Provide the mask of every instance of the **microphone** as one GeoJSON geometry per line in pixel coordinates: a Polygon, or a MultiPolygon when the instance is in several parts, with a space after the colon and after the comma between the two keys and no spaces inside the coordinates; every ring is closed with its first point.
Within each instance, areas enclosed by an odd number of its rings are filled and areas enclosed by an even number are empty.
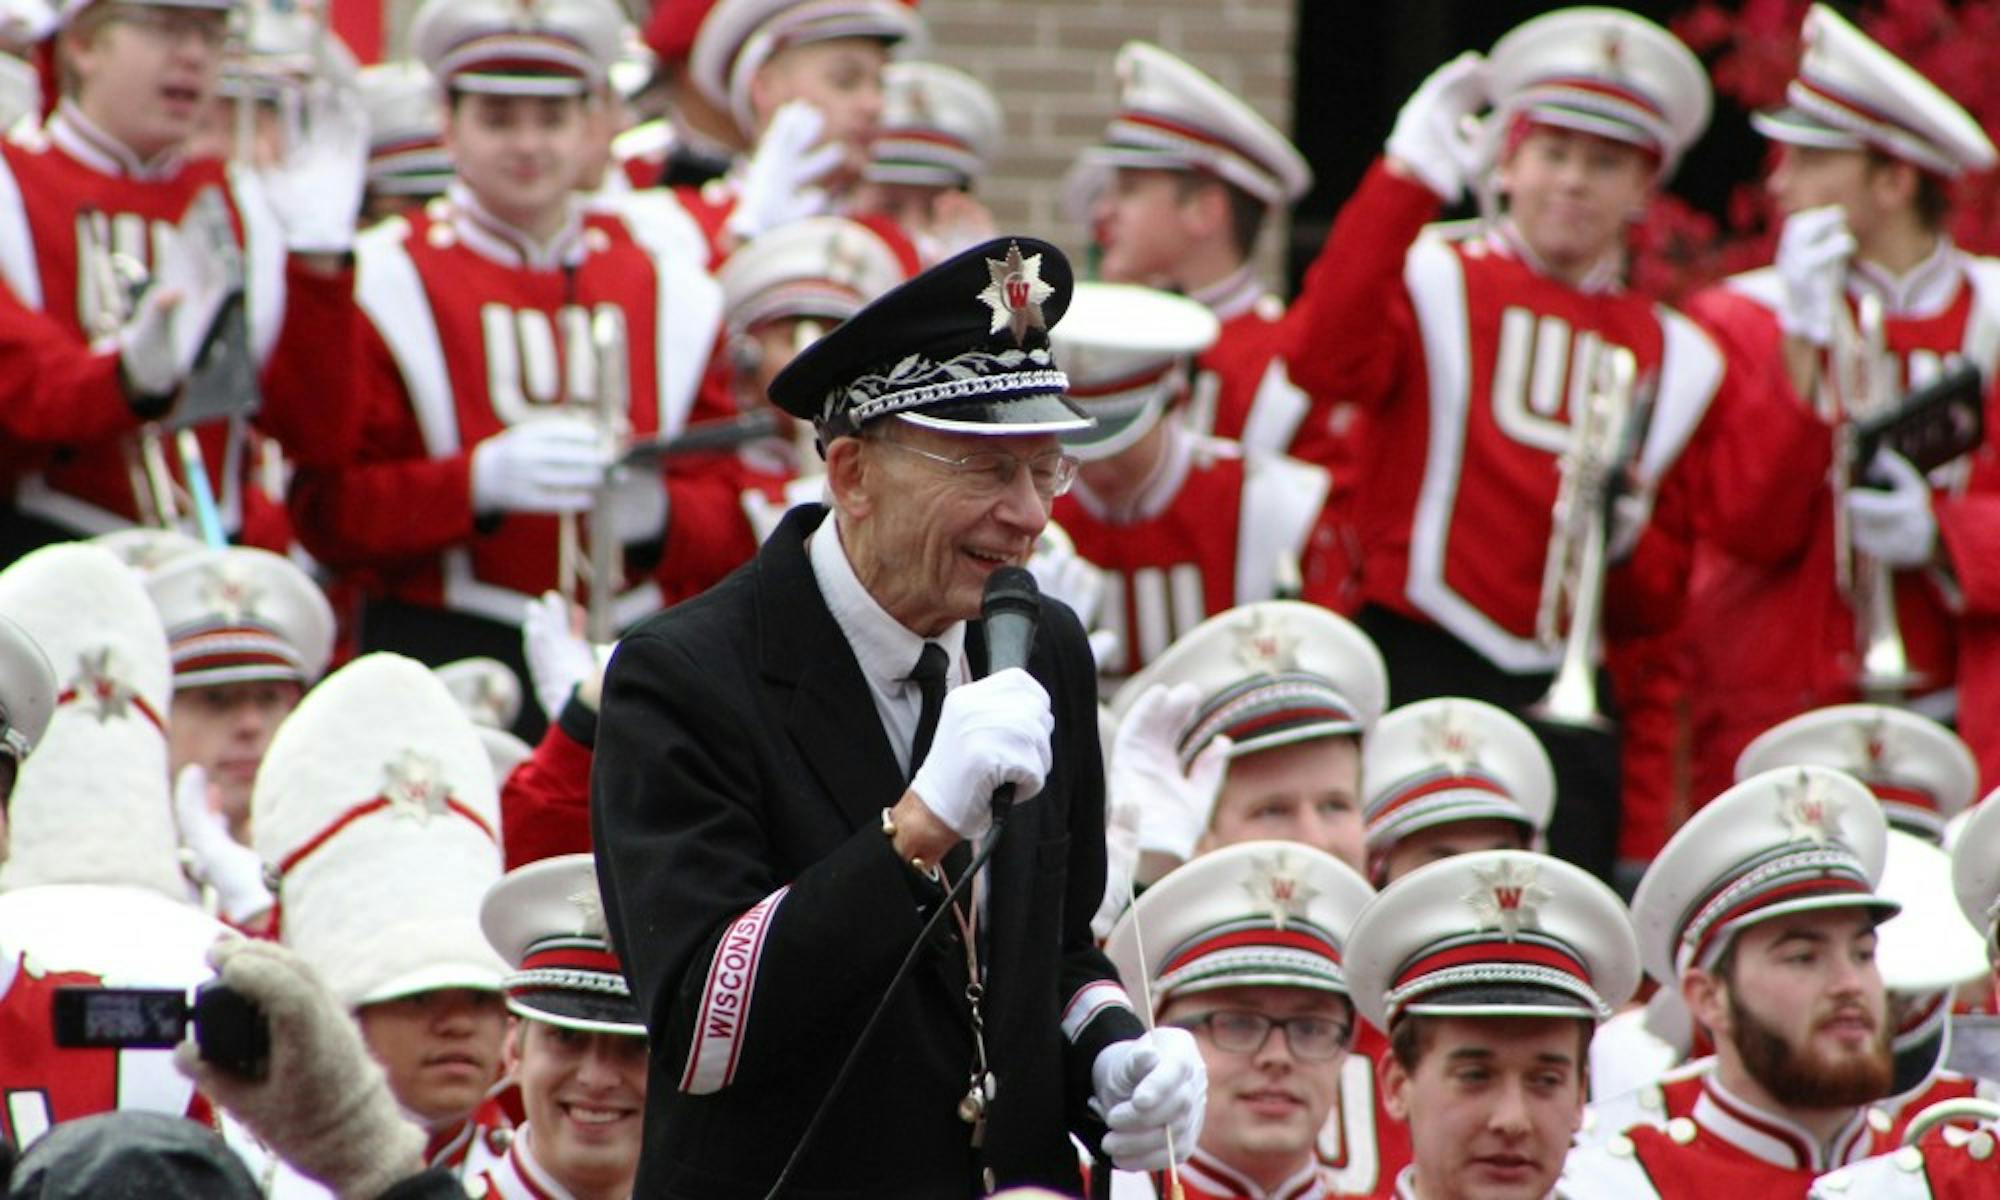
{"type": "MultiPolygon", "coordinates": [[[[983,592],[981,612],[987,651],[988,674],[1011,668],[1026,666],[1039,620],[1039,591],[1033,575],[1023,567],[1010,565],[997,569],[989,576],[983,592]]],[[[996,833],[1009,814],[1014,796],[1014,785],[1008,782],[996,790],[990,808],[996,833]]]]}

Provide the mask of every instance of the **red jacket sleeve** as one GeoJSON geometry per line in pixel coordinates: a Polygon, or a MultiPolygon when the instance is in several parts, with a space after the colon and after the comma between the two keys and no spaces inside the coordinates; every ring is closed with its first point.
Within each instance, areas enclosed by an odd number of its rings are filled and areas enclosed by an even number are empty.
{"type": "Polygon", "coordinates": [[[354,275],[352,267],[330,274],[311,269],[294,256],[286,261],[285,316],[278,340],[262,372],[263,403],[257,417],[257,425],[278,440],[295,462],[303,466],[340,466],[353,457],[359,441],[363,414],[355,378],[360,327],[364,322],[353,299],[354,275]]]}
{"type": "Polygon", "coordinates": [[[551,723],[531,756],[515,768],[503,785],[500,799],[504,858],[507,871],[528,863],[567,854],[590,852],[589,784],[596,715],[572,697],[557,720],[551,723]]]}
{"type": "Polygon", "coordinates": [[[7,381],[5,399],[0,401],[0,434],[10,441],[49,444],[78,443],[99,440],[136,428],[140,424],[128,401],[115,352],[94,352],[49,316],[23,305],[6,286],[0,284],[0,377],[7,381]]]}

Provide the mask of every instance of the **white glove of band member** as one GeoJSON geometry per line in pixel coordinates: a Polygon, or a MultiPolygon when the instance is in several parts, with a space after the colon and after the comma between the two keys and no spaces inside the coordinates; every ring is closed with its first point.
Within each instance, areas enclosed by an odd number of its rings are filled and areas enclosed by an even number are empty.
{"type": "Polygon", "coordinates": [[[1922,566],[1933,557],[1937,532],[1930,485],[1917,468],[1901,455],[1885,448],[1877,453],[1866,474],[1873,486],[1850,488],[1846,496],[1854,546],[1867,555],[1898,569],[1922,566]]]}
{"type": "Polygon", "coordinates": [[[222,917],[239,926],[272,906],[273,898],[265,884],[263,864],[256,852],[231,837],[225,820],[211,803],[209,783],[204,767],[192,763],[181,770],[174,786],[174,804],[181,842],[191,858],[190,868],[198,880],[214,888],[222,917]]]}
{"type": "Polygon", "coordinates": [[[1447,203],[1458,202],[1477,173],[1477,149],[1467,121],[1488,105],[1488,65],[1479,53],[1468,50],[1433,71],[1402,106],[1385,146],[1385,152],[1406,167],[1447,203]]]}
{"type": "Polygon", "coordinates": [[[583,512],[590,508],[611,458],[606,440],[594,424],[580,417],[561,414],[525,421],[479,443],[473,450],[471,467],[473,507],[476,512],[513,511],[548,513],[583,512]]]}
{"type": "Polygon", "coordinates": [[[1136,803],[1142,810],[1139,838],[1140,850],[1163,854],[1184,862],[1194,857],[1196,845],[1209,825],[1227,766],[1232,743],[1225,737],[1216,737],[1198,753],[1187,772],[1182,770],[1177,742],[1199,707],[1200,691],[1193,683],[1155,684],[1139,696],[1118,727],[1111,754],[1110,796],[1113,805],[1136,803]]]}
{"type": "Polygon", "coordinates": [[[581,634],[580,622],[569,601],[553,590],[526,605],[522,626],[524,655],[534,693],[544,713],[552,720],[561,712],[569,697],[585,679],[601,670],[591,643],[581,634]]]}
{"type": "Polygon", "coordinates": [[[1052,538],[1045,536],[1038,540],[1026,564],[1042,595],[1061,601],[1074,611],[1085,628],[1090,629],[1095,624],[1105,588],[1105,578],[1102,570],[1078,554],[1066,536],[1052,538]]]}
{"type": "Polygon", "coordinates": [[[933,814],[963,839],[976,840],[991,829],[991,801],[995,789],[1012,782],[1015,802],[1025,802],[1039,792],[1052,765],[1051,738],[1054,726],[1050,698],[1040,682],[1020,668],[1010,668],[946,692],[931,748],[909,786],[933,814]]]}
{"type": "Polygon", "coordinates": [[[192,361],[183,361],[176,332],[175,310],[181,305],[181,295],[173,290],[153,285],[140,297],[130,318],[113,339],[125,381],[131,394],[141,397],[164,397],[176,392],[191,369],[192,361]]]}
{"type": "Polygon", "coordinates": [[[207,954],[221,981],[256,1004],[269,1024],[270,1067],[264,1080],[250,1080],[202,1060],[192,1040],[174,1048],[174,1066],[300,1172],[328,1186],[342,1200],[374,1200],[394,1184],[421,1169],[425,1135],[401,1113],[384,1074],[365,1049],[356,1022],[300,957],[278,943],[230,937],[217,943],[207,954]]]}
{"type": "Polygon", "coordinates": [[[1092,1067],[1095,1106],[1108,1128],[1102,1147],[1117,1168],[1133,1171],[1161,1170],[1171,1162],[1185,1162],[1196,1145],[1206,1112],[1206,1070],[1194,1037],[1184,1029],[1163,1026],[1136,1039],[1113,1043],[1100,1052],[1092,1067]],[[1171,1132],[1172,1154],[1167,1151],[1171,1132]]]}
{"type": "Polygon", "coordinates": [[[1774,265],[1783,287],[1783,301],[1778,315],[1783,332],[1821,348],[1831,344],[1836,306],[1843,303],[1843,278],[1856,244],[1846,225],[1843,210],[1837,206],[1826,206],[1798,211],[1786,218],[1776,248],[1774,265]]]}
{"type": "Polygon", "coordinates": [[[749,160],[734,208],[725,223],[728,231],[744,241],[796,220],[826,212],[829,202],[826,192],[814,185],[842,163],[846,151],[837,143],[819,144],[826,125],[823,112],[808,101],[798,98],[782,105],[772,117],[749,160]]]}
{"type": "Polygon", "coordinates": [[[1134,879],[1140,858],[1139,840],[1143,813],[1138,804],[1119,800],[1115,794],[1108,796],[1105,824],[1106,854],[1106,879],[1104,895],[1092,920],[1092,931],[1101,943],[1106,938],[1132,900],[1134,879]]]}
{"type": "Polygon", "coordinates": [[[669,509],[669,499],[665,479],[657,468],[628,467],[615,470],[604,502],[605,510],[597,516],[610,521],[615,538],[620,545],[648,542],[661,537],[665,530],[669,509]]]}
{"type": "Polygon", "coordinates": [[[284,161],[259,170],[259,178],[284,231],[289,252],[339,254],[351,250],[363,195],[370,144],[367,117],[359,94],[351,89],[321,85],[308,100],[301,129],[293,131],[284,161]]]}
{"type": "MultiPolygon", "coordinates": [[[[157,239],[153,267],[128,319],[112,338],[128,385],[135,396],[156,398],[176,393],[191,373],[209,328],[229,294],[232,281],[228,267],[208,246],[199,243],[189,230],[174,228],[157,239]]],[[[114,267],[114,278],[103,281],[103,286],[125,286],[114,267]]],[[[127,266],[134,275],[145,276],[144,268],[132,263],[127,266]]]]}

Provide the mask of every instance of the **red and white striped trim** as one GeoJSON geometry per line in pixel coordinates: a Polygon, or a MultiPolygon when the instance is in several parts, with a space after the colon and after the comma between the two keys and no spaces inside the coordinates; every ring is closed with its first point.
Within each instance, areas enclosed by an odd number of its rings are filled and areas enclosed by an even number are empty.
{"type": "Polygon", "coordinates": [[[87,698],[100,703],[117,700],[117,692],[122,691],[124,701],[130,703],[162,736],[166,736],[166,727],[163,718],[144,696],[114,680],[98,682],[93,693],[87,697],[85,692],[73,686],[60,693],[56,702],[58,707],[87,698]]]}
{"type": "Polygon", "coordinates": [[[1113,1008],[1123,1008],[1129,1011],[1135,1011],[1129,996],[1121,985],[1113,982],[1100,980],[1088,984],[1078,990],[1065,1006],[1060,1024],[1061,1030],[1066,1040],[1072,1043],[1076,1042],[1085,1028],[1102,1013],[1113,1008]]]}
{"type": "Polygon", "coordinates": [[[1511,819],[1530,826],[1534,823],[1503,782],[1486,775],[1423,772],[1392,784],[1375,803],[1366,806],[1366,837],[1371,844],[1393,841],[1409,828],[1424,828],[1441,823],[1489,817],[1511,819]]]}
{"type": "Polygon", "coordinates": [[[732,1082],[746,1033],[761,952],[776,911],[789,891],[789,884],[759,902],[725,928],[714,955],[695,1022],[687,1063],[679,1086],[682,1092],[699,1095],[715,1093],[732,1082]]]}

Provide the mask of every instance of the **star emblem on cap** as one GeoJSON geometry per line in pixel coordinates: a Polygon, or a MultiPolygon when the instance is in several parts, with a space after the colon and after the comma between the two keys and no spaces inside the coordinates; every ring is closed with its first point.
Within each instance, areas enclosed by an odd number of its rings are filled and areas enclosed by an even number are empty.
{"type": "Polygon", "coordinates": [[[122,666],[114,649],[108,646],[85,651],[79,657],[79,673],[69,686],[76,699],[90,709],[101,724],[126,715],[138,692],[124,680],[122,666]]]}
{"type": "Polygon", "coordinates": [[[450,787],[442,777],[441,764],[433,757],[415,749],[405,749],[383,769],[388,781],[382,792],[395,814],[426,825],[432,816],[441,816],[447,811],[450,787]]]}
{"type": "Polygon", "coordinates": [[[1837,798],[1828,794],[1821,779],[1802,771],[1795,782],[1781,785],[1779,815],[1791,840],[1823,844],[1836,838],[1839,830],[1840,804],[1837,798]]]}
{"type": "Polygon", "coordinates": [[[1281,851],[1269,858],[1259,857],[1251,861],[1252,874],[1241,883],[1253,903],[1268,910],[1275,927],[1282,930],[1290,919],[1305,917],[1309,902],[1320,893],[1307,882],[1302,873],[1285,852],[1281,851]]]}
{"type": "Polygon", "coordinates": [[[566,897],[567,902],[575,909],[577,916],[578,932],[591,937],[608,937],[608,928],[601,898],[596,888],[583,888],[566,897]]]}
{"type": "Polygon", "coordinates": [[[1029,330],[1048,328],[1040,305],[1054,293],[1054,288],[1040,278],[1041,254],[1022,256],[1017,245],[1010,244],[1005,260],[986,259],[992,281],[977,296],[992,311],[989,333],[994,334],[1009,329],[1017,346],[1024,345],[1029,330]]]}
{"type": "Polygon", "coordinates": [[[1900,753],[1884,716],[1876,715],[1854,727],[1854,732],[1860,744],[1859,749],[1864,769],[1872,774],[1879,774],[1890,767],[1900,753]]]}
{"type": "Polygon", "coordinates": [[[1235,628],[1235,654],[1239,662],[1252,672],[1273,674],[1296,669],[1299,637],[1285,626],[1283,620],[1259,610],[1235,628]]]}
{"type": "Polygon", "coordinates": [[[1478,765],[1482,739],[1458,720],[1455,708],[1447,703],[1433,716],[1426,718],[1421,747],[1425,754],[1455,776],[1465,775],[1470,768],[1478,765]]]}
{"type": "Polygon", "coordinates": [[[1607,73],[1615,76],[1623,74],[1624,64],[1623,32],[1614,28],[1604,32],[1599,48],[1602,61],[1607,73]]]}
{"type": "Polygon", "coordinates": [[[250,580],[225,567],[211,567],[204,571],[200,587],[201,603],[207,612],[220,615],[228,624],[241,624],[245,617],[256,615],[264,591],[250,580]]]}
{"type": "Polygon", "coordinates": [[[1539,907],[1554,900],[1554,894],[1538,883],[1539,870],[1534,864],[1509,859],[1492,868],[1475,868],[1476,885],[1461,898],[1473,910],[1480,929],[1498,929],[1507,940],[1514,939],[1522,928],[1539,928],[1539,907]]]}

